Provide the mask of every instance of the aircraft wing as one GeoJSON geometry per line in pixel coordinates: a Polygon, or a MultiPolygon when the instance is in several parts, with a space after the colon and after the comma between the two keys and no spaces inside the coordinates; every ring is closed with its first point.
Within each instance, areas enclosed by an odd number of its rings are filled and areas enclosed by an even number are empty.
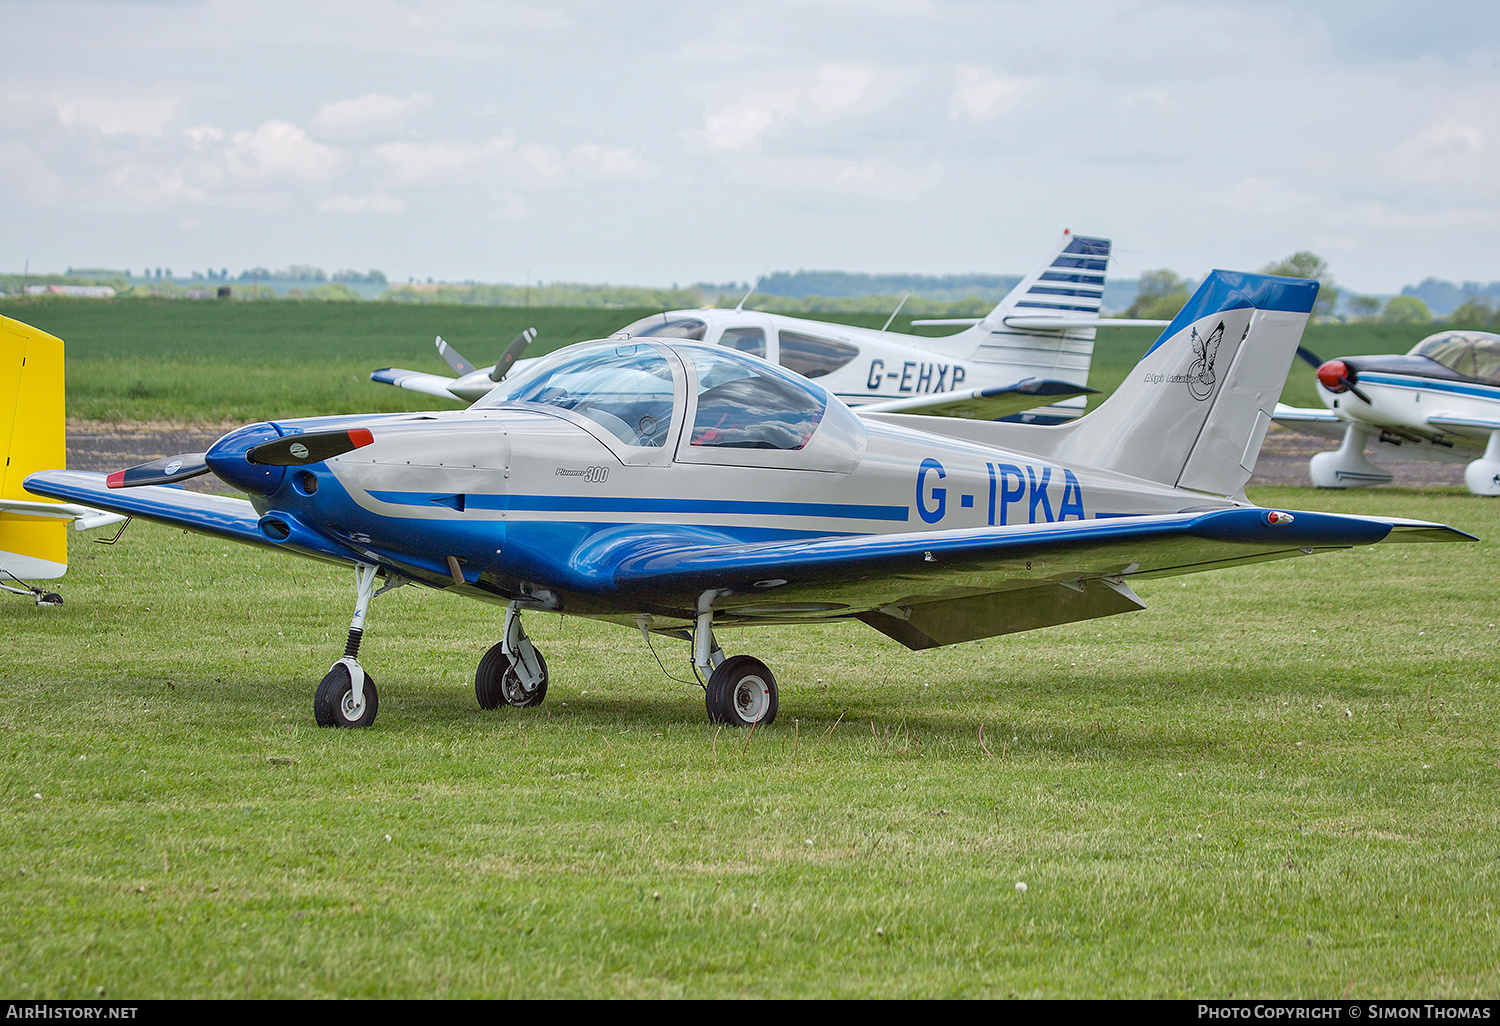
{"type": "Polygon", "coordinates": [[[1500,430],[1500,418],[1484,418],[1445,413],[1432,414],[1426,418],[1428,423],[1438,428],[1464,428],[1476,430],[1500,430]]]}
{"type": "Polygon", "coordinates": [[[1336,439],[1342,439],[1347,427],[1347,422],[1340,419],[1332,411],[1325,409],[1299,408],[1277,403],[1272,420],[1291,430],[1308,434],[1319,435],[1336,439]]]}
{"type": "MultiPolygon", "coordinates": [[[[1093,327],[1117,328],[1130,327],[1149,327],[1164,328],[1172,322],[1165,320],[1118,318],[1073,317],[1038,315],[1010,315],[1002,319],[1007,327],[1032,330],[1039,329],[1063,329],[1093,327]]],[[[912,327],[931,326],[970,326],[980,323],[984,318],[962,318],[917,319],[910,322],[912,327]]]]}
{"type": "Polygon", "coordinates": [[[914,650],[1145,608],[1129,587],[1130,579],[1172,576],[1380,542],[1463,541],[1473,537],[1440,524],[1372,517],[1243,508],[1206,512],[878,536],[853,536],[744,545],[659,547],[621,559],[613,573],[615,587],[653,605],[692,609],[708,592],[725,623],[805,620],[810,615],[855,616],[914,650]]]}
{"type": "MultiPolygon", "coordinates": [[[[247,500],[227,496],[188,491],[176,485],[148,485],[110,490],[106,483],[107,475],[77,471],[54,470],[32,473],[25,481],[26,489],[37,494],[72,501],[112,513],[154,521],[239,542],[271,548],[286,548],[267,538],[259,529],[260,515],[247,500]]],[[[357,554],[320,537],[299,540],[298,553],[327,561],[351,563],[358,561],[357,554]]]]}
{"type": "Polygon", "coordinates": [[[1065,381],[1030,378],[1008,385],[989,388],[919,395],[865,404],[853,408],[857,414],[876,413],[900,413],[975,419],[997,419],[1073,397],[1099,393],[1097,389],[1065,381]]]}
{"type": "Polygon", "coordinates": [[[457,379],[421,372],[412,371],[399,368],[383,368],[372,372],[369,378],[373,381],[438,397],[452,401],[459,398],[449,388],[457,379]]]}

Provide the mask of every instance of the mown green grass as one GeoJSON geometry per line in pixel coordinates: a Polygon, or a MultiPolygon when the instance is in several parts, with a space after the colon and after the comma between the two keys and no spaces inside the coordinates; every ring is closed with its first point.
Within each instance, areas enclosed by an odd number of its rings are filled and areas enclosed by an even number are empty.
{"type": "MultiPolygon", "coordinates": [[[[708,726],[698,689],[666,680],[635,633],[562,617],[528,618],[553,674],[543,707],[482,713],[472,699],[472,667],[500,630],[499,609],[409,587],[376,601],[362,657],[381,687],[380,720],[368,731],[318,730],[311,721],[311,689],[341,647],[353,595],[348,573],[141,523],[111,549],[76,536],[61,610],[0,603],[0,989],[14,997],[107,997],[1090,996],[1488,997],[1500,987],[1499,616],[1493,585],[1500,507],[1457,491],[1338,494],[1277,488],[1252,494],[1261,504],[1437,518],[1482,536],[1479,545],[1389,545],[1139,585],[1148,611],[916,654],[857,624],[726,632],[726,648],[762,656],[782,681],[779,721],[749,734],[708,726]]],[[[685,645],[657,642],[670,670],[685,673],[685,645]]]]}
{"type": "MultiPolygon", "coordinates": [[[[450,374],[431,343],[439,333],[468,357],[483,364],[493,361],[519,331],[534,326],[540,332],[527,355],[539,355],[581,339],[603,337],[651,311],[590,308],[531,308],[299,302],[249,303],[132,300],[103,303],[64,301],[8,304],[5,313],[63,338],[67,346],[67,415],[81,420],[239,423],[281,417],[429,409],[443,401],[369,382],[370,371],[387,365],[450,374]]],[[[1308,329],[1304,344],[1323,357],[1406,350],[1434,326],[1314,325],[1308,329]]],[[[1153,329],[1100,330],[1089,382],[1103,393],[1090,400],[1096,406],[1121,382],[1159,333],[1153,329]]],[[[1292,366],[1283,400],[1294,405],[1317,406],[1312,368],[1299,360],[1292,366]]],[[[873,328],[885,323],[883,315],[825,317],[873,328]]],[[[892,330],[908,330],[910,318],[898,318],[892,330]]]]}

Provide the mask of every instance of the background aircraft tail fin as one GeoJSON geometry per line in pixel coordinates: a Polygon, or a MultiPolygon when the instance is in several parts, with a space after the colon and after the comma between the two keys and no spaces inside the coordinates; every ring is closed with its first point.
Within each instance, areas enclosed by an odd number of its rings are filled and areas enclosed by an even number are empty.
{"type": "Polygon", "coordinates": [[[928,341],[924,344],[980,364],[1002,363],[1015,368],[1015,379],[1034,377],[1087,384],[1095,334],[1094,328],[1077,325],[1078,320],[1098,319],[1111,247],[1110,239],[1065,234],[1049,261],[1018,283],[992,310],[973,327],[947,338],[928,341]],[[1035,317],[1039,315],[1066,317],[1075,323],[1067,329],[1041,329],[1008,325],[1006,317],[1035,317]]]}
{"type": "Polygon", "coordinates": [[[1316,281],[1216,270],[1212,272],[1112,396],[1088,416],[1057,430],[1063,434],[1053,452],[1062,461],[1086,464],[1182,488],[1219,495],[1240,495],[1252,472],[1319,288],[1316,281]]]}
{"type": "MultiPolygon", "coordinates": [[[[35,471],[65,467],[64,346],[60,339],[0,314],[0,451],[5,465],[0,466],[0,510],[8,499],[37,502],[22,484],[27,475],[35,471]]],[[[43,580],[61,577],[66,569],[68,520],[0,511],[0,569],[21,580],[43,580]]]]}

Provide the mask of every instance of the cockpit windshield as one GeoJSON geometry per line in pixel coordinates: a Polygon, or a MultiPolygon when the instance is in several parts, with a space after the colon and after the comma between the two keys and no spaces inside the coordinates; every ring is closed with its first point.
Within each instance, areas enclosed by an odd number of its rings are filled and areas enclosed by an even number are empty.
{"type": "Polygon", "coordinates": [[[663,313],[648,316],[628,325],[617,334],[633,337],[650,337],[695,340],[703,340],[708,325],[702,319],[684,316],[673,316],[663,313]]]}
{"type": "Polygon", "coordinates": [[[1431,336],[1418,343],[1407,355],[1427,357],[1464,377],[1490,384],[1500,385],[1500,335],[1475,331],[1446,331],[1431,336]]]}
{"type": "Polygon", "coordinates": [[[514,382],[507,381],[475,404],[476,409],[506,403],[537,403],[570,411],[603,427],[624,444],[639,447],[660,447],[666,442],[672,419],[674,400],[673,374],[666,358],[652,346],[625,343],[615,346],[591,346],[558,362],[537,367],[535,371],[514,382]]]}

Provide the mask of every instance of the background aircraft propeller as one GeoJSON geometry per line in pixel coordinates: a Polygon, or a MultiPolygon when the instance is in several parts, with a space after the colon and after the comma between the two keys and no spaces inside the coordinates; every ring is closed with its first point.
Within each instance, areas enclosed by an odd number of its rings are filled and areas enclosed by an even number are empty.
{"type": "Polygon", "coordinates": [[[193,453],[166,457],[110,474],[107,479],[107,486],[113,489],[146,485],[169,484],[205,474],[209,472],[204,453],[193,453]]]}
{"type": "Polygon", "coordinates": [[[508,346],[489,374],[491,380],[497,382],[502,380],[516,361],[535,337],[537,333],[536,328],[528,328],[516,337],[508,346]]]}
{"type": "Polygon", "coordinates": [[[435,344],[441,356],[458,376],[462,377],[474,372],[476,368],[473,363],[464,357],[438,335],[435,339],[435,344]]]}

